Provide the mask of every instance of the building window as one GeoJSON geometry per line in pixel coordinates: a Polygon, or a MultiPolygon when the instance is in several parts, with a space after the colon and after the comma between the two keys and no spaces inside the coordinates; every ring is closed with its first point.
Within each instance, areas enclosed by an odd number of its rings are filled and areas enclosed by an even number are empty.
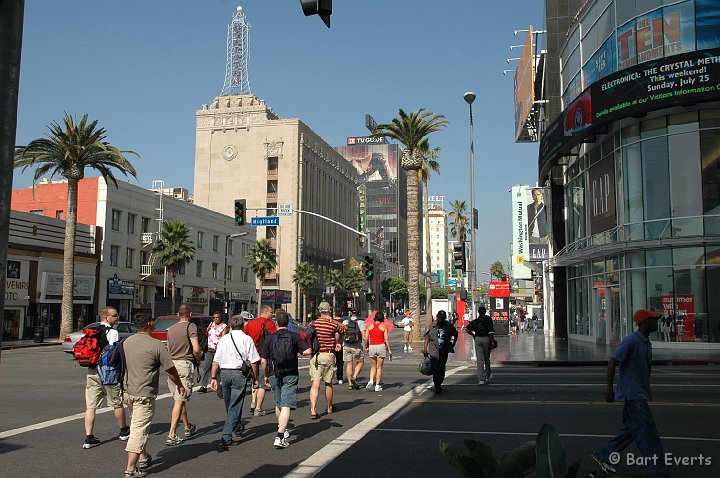
{"type": "Polygon", "coordinates": [[[270,171],[277,172],[278,168],[278,158],[276,157],[269,157],[267,162],[268,166],[268,171],[270,171]]]}
{"type": "Polygon", "coordinates": [[[141,232],[144,233],[149,233],[150,231],[150,218],[146,217],[142,217],[141,220],[141,232]]]}
{"type": "Polygon", "coordinates": [[[119,246],[115,246],[113,245],[111,246],[110,247],[110,266],[116,267],[118,266],[119,246]]]}
{"type": "Polygon", "coordinates": [[[232,265],[228,265],[227,270],[227,280],[232,280],[233,278],[233,267],[232,265]]]}
{"type": "Polygon", "coordinates": [[[245,267],[241,268],[241,281],[244,282],[248,282],[249,270],[248,268],[243,268],[245,267]]]}
{"type": "Polygon", "coordinates": [[[149,252],[145,250],[141,250],[141,265],[149,265],[149,252]]]}
{"type": "Polygon", "coordinates": [[[178,269],[178,274],[181,275],[185,275],[185,264],[181,264],[178,269]]]}
{"type": "Polygon", "coordinates": [[[136,214],[134,214],[128,213],[127,220],[127,233],[130,234],[135,234],[135,230],[136,214]]]}
{"type": "Polygon", "coordinates": [[[30,214],[33,214],[42,216],[44,214],[44,210],[30,210],[30,214]]]}
{"type": "Polygon", "coordinates": [[[231,256],[235,255],[234,254],[234,242],[233,240],[229,240],[228,243],[228,247],[227,254],[231,256]]]}
{"type": "Polygon", "coordinates": [[[214,279],[218,279],[218,270],[219,264],[217,263],[212,263],[212,278],[214,279]]]}
{"type": "Polygon", "coordinates": [[[133,268],[133,262],[134,250],[130,248],[127,248],[126,250],[125,267],[128,268],[133,268]]]}
{"type": "Polygon", "coordinates": [[[64,211],[62,210],[56,210],[56,214],[55,215],[56,219],[64,219],[64,211]]]}
{"type": "Polygon", "coordinates": [[[200,231],[198,231],[197,236],[197,246],[199,249],[203,249],[204,247],[204,232],[200,231]]]}
{"type": "Polygon", "coordinates": [[[202,277],[203,260],[197,260],[196,263],[196,277],[202,277]]]}
{"type": "Polygon", "coordinates": [[[214,252],[218,252],[219,248],[219,236],[217,235],[213,235],[213,240],[212,249],[214,252]]]}
{"type": "Polygon", "coordinates": [[[111,229],[117,231],[121,230],[120,229],[120,218],[121,212],[118,210],[113,209],[111,213],[111,229]]]}

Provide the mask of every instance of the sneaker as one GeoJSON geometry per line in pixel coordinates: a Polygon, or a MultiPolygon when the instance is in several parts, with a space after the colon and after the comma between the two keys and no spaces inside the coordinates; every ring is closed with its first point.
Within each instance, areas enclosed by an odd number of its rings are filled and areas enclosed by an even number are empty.
{"type": "Polygon", "coordinates": [[[220,444],[222,448],[223,448],[227,449],[235,445],[236,443],[231,440],[229,441],[225,441],[222,437],[220,443],[220,444]]]}
{"type": "Polygon", "coordinates": [[[286,438],[281,438],[276,436],[274,442],[274,447],[279,449],[286,448],[290,445],[286,438]]]}
{"type": "Polygon", "coordinates": [[[442,394],[443,391],[441,386],[437,385],[436,385],[434,389],[436,394],[442,394]]]}
{"type": "Polygon", "coordinates": [[[492,377],[492,372],[487,373],[486,382],[488,382],[489,383],[492,377]]]}
{"type": "Polygon", "coordinates": [[[260,408],[255,408],[253,414],[253,416],[257,417],[261,417],[266,415],[267,413],[266,411],[260,408]]]}
{"type": "Polygon", "coordinates": [[[405,353],[409,352],[408,351],[408,350],[407,346],[404,346],[403,351],[405,353]]]}
{"type": "Polygon", "coordinates": [[[173,446],[182,444],[184,441],[183,439],[177,436],[168,436],[166,440],[166,445],[169,446],[173,446]]]}
{"type": "Polygon", "coordinates": [[[410,346],[408,346],[408,353],[411,353],[413,350],[414,349],[410,346]]]}
{"type": "Polygon", "coordinates": [[[602,459],[594,453],[591,456],[594,461],[598,464],[603,472],[608,473],[612,473],[616,472],[616,470],[613,466],[602,459]]]}
{"type": "Polygon", "coordinates": [[[251,403],[250,409],[250,413],[253,414],[255,410],[256,405],[253,401],[253,403],[251,403]]]}
{"type": "Polygon", "coordinates": [[[130,435],[130,428],[128,425],[127,427],[121,428],[118,436],[119,440],[123,441],[127,441],[129,439],[130,435]]]}
{"type": "Polygon", "coordinates": [[[290,436],[290,434],[289,429],[286,429],[286,430],[283,435],[283,437],[286,441],[290,436]]]}
{"type": "Polygon", "coordinates": [[[207,393],[207,388],[203,386],[198,388],[197,392],[202,394],[203,393],[207,393]]]}
{"type": "Polygon", "coordinates": [[[367,389],[371,389],[374,385],[374,381],[370,380],[370,382],[369,380],[366,386],[367,389]]]}
{"type": "Polygon", "coordinates": [[[486,383],[486,381],[481,379],[482,380],[478,380],[478,385],[485,385],[486,383]]]}
{"type": "Polygon", "coordinates": [[[137,463],[137,467],[141,469],[145,469],[149,467],[151,465],[152,461],[152,457],[153,456],[149,455],[145,458],[140,458],[137,463]]]}
{"type": "Polygon", "coordinates": [[[83,449],[89,449],[97,446],[101,444],[101,441],[96,438],[92,435],[89,436],[85,438],[83,445],[83,449]]]}
{"type": "Polygon", "coordinates": [[[338,384],[343,384],[343,380],[341,378],[339,381],[338,379],[338,384]]]}
{"type": "Polygon", "coordinates": [[[184,436],[187,438],[191,437],[196,432],[197,428],[195,424],[191,424],[189,428],[186,428],[184,432],[184,436]]]}
{"type": "Polygon", "coordinates": [[[374,390],[375,392],[379,392],[383,390],[382,386],[380,384],[376,384],[374,390]]]}

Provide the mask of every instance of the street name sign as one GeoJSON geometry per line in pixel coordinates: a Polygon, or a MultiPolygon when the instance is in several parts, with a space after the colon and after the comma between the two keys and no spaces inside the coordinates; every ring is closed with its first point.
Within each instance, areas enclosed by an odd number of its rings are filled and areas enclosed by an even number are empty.
{"type": "Polygon", "coordinates": [[[270,216],[266,217],[255,217],[251,218],[251,226],[275,226],[279,225],[279,216],[270,216]]]}

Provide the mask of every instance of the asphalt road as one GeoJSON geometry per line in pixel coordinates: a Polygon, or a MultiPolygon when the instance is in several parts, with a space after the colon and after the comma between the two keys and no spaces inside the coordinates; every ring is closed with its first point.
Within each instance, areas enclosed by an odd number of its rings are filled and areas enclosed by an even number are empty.
{"type": "MultiPolygon", "coordinates": [[[[621,424],[622,405],[603,403],[604,367],[557,367],[497,366],[490,386],[477,386],[473,363],[454,362],[449,365],[444,394],[436,396],[429,388],[428,379],[417,372],[417,351],[412,357],[400,353],[384,370],[384,391],[348,391],[345,385],[335,386],[337,413],[310,421],[307,371],[302,369],[298,411],[293,411],[291,446],[281,451],[271,447],[276,427],[273,415],[246,419],[246,432],[240,444],[227,451],[219,449],[219,434],[224,418],[223,403],[212,394],[194,395],[190,403],[190,420],[198,425],[199,433],[179,447],[165,447],[171,403],[167,396],[159,399],[148,448],[156,460],[149,471],[155,476],[182,477],[216,474],[258,477],[295,476],[348,477],[387,476],[458,476],[438,452],[439,439],[459,444],[468,437],[486,441],[499,456],[533,438],[544,422],[554,425],[562,437],[569,463],[581,459],[582,477],[594,469],[588,455],[607,440],[621,424]]],[[[117,425],[110,412],[97,415],[95,435],[104,442],[98,447],[83,451],[84,371],[55,346],[4,351],[0,365],[0,475],[5,477],[122,476],[126,458],[124,443],[117,440],[117,425]]],[[[677,458],[705,456],[705,466],[673,466],[672,477],[720,477],[720,402],[720,366],[655,367],[652,380],[654,393],[653,410],[666,452],[677,458]]],[[[627,455],[623,455],[619,469],[641,473],[641,467],[625,466],[627,455]]],[[[640,453],[633,446],[625,451],[636,456],[640,453]]],[[[269,394],[265,408],[273,402],[269,394]]],[[[367,378],[368,366],[361,375],[367,378]]],[[[318,409],[324,409],[322,397],[318,409]]]]}

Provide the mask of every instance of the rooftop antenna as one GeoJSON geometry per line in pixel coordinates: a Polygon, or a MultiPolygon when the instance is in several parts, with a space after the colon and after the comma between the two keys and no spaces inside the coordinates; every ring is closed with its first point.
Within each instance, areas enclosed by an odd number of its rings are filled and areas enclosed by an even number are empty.
{"type": "Polygon", "coordinates": [[[249,41],[250,25],[247,21],[241,6],[237,6],[237,12],[228,26],[227,41],[227,51],[226,70],[224,84],[220,96],[229,96],[247,93],[251,93],[249,78],[249,41]]]}

